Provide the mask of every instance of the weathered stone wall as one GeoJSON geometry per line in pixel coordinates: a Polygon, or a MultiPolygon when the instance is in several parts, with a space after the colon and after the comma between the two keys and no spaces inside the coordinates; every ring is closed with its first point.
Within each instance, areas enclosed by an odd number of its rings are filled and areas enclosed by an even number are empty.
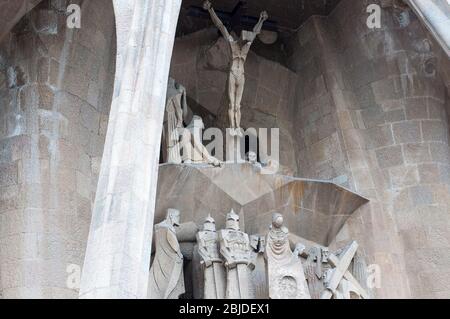
{"type": "Polygon", "coordinates": [[[294,128],[296,164],[299,176],[318,179],[331,180],[343,186],[350,187],[352,180],[344,141],[340,127],[340,117],[339,100],[343,98],[344,92],[338,87],[343,80],[340,72],[340,64],[336,59],[337,51],[334,41],[336,30],[332,27],[325,30],[327,19],[320,17],[311,17],[293,37],[288,48],[289,54],[288,65],[299,74],[295,89],[295,105],[292,120],[294,128]]]}
{"type": "Polygon", "coordinates": [[[2,41],[3,37],[6,36],[19,20],[28,12],[42,0],[4,0],[0,2],[0,41],[2,41]]]}
{"type": "MultiPolygon", "coordinates": [[[[393,298],[404,297],[450,297],[450,161],[449,140],[450,100],[450,62],[411,11],[385,0],[343,0],[328,18],[311,17],[295,35],[289,47],[289,69],[250,52],[246,66],[246,84],[242,107],[243,127],[280,127],[281,163],[288,172],[302,177],[330,179],[371,199],[347,221],[332,246],[340,246],[352,238],[358,241],[370,264],[381,266],[381,287],[375,290],[377,297],[393,298]],[[382,3],[382,29],[371,30],[365,25],[367,4],[382,3]]],[[[69,31],[65,26],[65,2],[45,0],[18,23],[0,44],[0,297],[77,297],[79,293],[66,287],[68,264],[82,265],[111,101],[115,64],[114,14],[109,0],[83,1],[82,29],[69,31]]],[[[187,87],[190,98],[217,116],[217,126],[226,126],[227,48],[214,29],[209,29],[176,40],[170,75],[187,87]]]]}
{"type": "MultiPolygon", "coordinates": [[[[280,160],[283,172],[287,174],[296,174],[296,164],[294,155],[293,124],[291,117],[293,110],[294,86],[297,81],[297,75],[287,68],[276,62],[260,57],[250,50],[245,66],[245,85],[241,107],[242,117],[241,126],[245,129],[250,127],[257,128],[273,128],[278,127],[280,131],[280,160]]],[[[228,66],[230,60],[228,45],[215,28],[210,28],[176,39],[171,66],[171,76],[186,87],[188,96],[217,117],[216,126],[222,128],[229,127],[227,90],[228,66]]]]}
{"type": "MultiPolygon", "coordinates": [[[[299,174],[311,172],[317,177],[338,178],[345,172],[348,181],[347,186],[369,198],[371,202],[354,214],[343,228],[335,243],[338,247],[352,238],[358,240],[371,263],[381,266],[381,287],[375,291],[378,297],[449,297],[448,270],[450,266],[449,185],[448,111],[444,104],[449,102],[444,83],[448,81],[448,61],[409,8],[393,6],[389,1],[365,1],[343,0],[327,19],[313,18],[299,30],[290,63],[299,71],[299,81],[311,83],[312,99],[331,95],[332,115],[326,128],[317,128],[326,115],[323,109],[330,102],[321,102],[311,107],[307,100],[298,98],[303,93],[298,89],[297,98],[300,121],[315,120],[312,131],[316,130],[322,136],[319,155],[314,152],[314,146],[298,147],[299,174]],[[381,29],[370,30],[366,25],[367,5],[375,2],[383,6],[381,29]],[[320,158],[329,158],[325,167],[331,174],[323,176],[320,158]],[[327,142],[329,134],[334,135],[339,147],[334,147],[327,142]],[[317,52],[325,58],[317,59],[317,52]],[[313,41],[304,40],[309,35],[313,41]],[[343,163],[337,167],[334,163],[343,163]]],[[[299,137],[299,141],[310,141],[307,134],[299,137]]],[[[302,133],[308,127],[306,123],[300,127],[302,133]]]]}
{"type": "Polygon", "coordinates": [[[6,298],[44,298],[78,297],[78,292],[65,286],[69,274],[65,271],[69,264],[82,265],[83,261],[99,167],[102,154],[113,84],[115,47],[114,32],[114,15],[111,2],[106,0],[82,1],[82,12],[81,29],[66,29],[66,1],[43,1],[22,19],[0,44],[0,281],[0,293],[6,298]]]}

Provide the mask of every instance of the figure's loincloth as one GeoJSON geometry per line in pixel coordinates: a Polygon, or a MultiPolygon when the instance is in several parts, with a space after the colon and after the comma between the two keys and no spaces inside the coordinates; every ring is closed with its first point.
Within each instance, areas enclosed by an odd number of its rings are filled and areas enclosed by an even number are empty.
{"type": "Polygon", "coordinates": [[[236,83],[244,83],[245,79],[245,73],[243,72],[239,72],[231,70],[230,69],[229,77],[234,79],[236,83]]]}

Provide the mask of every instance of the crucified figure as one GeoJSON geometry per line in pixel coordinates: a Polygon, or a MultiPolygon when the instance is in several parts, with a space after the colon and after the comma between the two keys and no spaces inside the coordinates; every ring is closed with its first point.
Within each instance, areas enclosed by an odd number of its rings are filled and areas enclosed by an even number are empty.
{"type": "Polygon", "coordinates": [[[231,36],[222,22],[218,17],[211,5],[210,1],[206,0],[203,5],[204,9],[209,11],[212,20],[223,36],[228,42],[230,46],[232,60],[230,66],[229,81],[228,85],[229,107],[228,113],[230,121],[230,132],[232,136],[238,135],[242,137],[242,133],[240,128],[241,114],[240,110],[245,81],[244,65],[251,45],[255,38],[260,32],[264,22],[268,19],[268,15],[266,11],[261,12],[259,20],[253,29],[253,31],[247,31],[243,30],[241,33],[240,39],[236,40],[231,36]]]}

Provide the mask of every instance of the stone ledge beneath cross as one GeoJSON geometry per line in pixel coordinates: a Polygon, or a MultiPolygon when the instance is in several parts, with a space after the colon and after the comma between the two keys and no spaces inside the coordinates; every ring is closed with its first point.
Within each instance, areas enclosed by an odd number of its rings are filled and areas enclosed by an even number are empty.
{"type": "Polygon", "coordinates": [[[198,225],[202,224],[205,217],[210,214],[215,218],[218,230],[224,227],[226,214],[232,209],[241,216],[241,227],[247,234],[266,233],[271,222],[272,212],[278,212],[283,214],[286,225],[291,233],[322,245],[326,246],[330,244],[349,217],[361,206],[367,203],[368,199],[329,181],[306,179],[275,174],[265,175],[258,173],[250,163],[234,164],[227,163],[218,169],[206,164],[161,164],[159,168],[158,188],[156,201],[155,224],[163,220],[168,208],[175,208],[181,211],[181,222],[193,221],[198,225]]]}

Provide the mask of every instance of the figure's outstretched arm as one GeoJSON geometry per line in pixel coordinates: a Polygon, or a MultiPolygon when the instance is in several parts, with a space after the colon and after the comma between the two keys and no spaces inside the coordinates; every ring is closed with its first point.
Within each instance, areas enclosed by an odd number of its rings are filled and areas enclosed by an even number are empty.
{"type": "Polygon", "coordinates": [[[257,36],[261,31],[262,27],[264,23],[268,18],[268,15],[266,11],[262,11],[264,12],[261,12],[260,17],[258,22],[255,26],[253,30],[253,31],[257,36]]]}
{"type": "Polygon", "coordinates": [[[233,40],[232,39],[232,38],[224,25],[215,12],[211,5],[211,1],[207,0],[203,3],[203,8],[209,12],[212,20],[213,22],[220,31],[227,41],[233,40]]]}

